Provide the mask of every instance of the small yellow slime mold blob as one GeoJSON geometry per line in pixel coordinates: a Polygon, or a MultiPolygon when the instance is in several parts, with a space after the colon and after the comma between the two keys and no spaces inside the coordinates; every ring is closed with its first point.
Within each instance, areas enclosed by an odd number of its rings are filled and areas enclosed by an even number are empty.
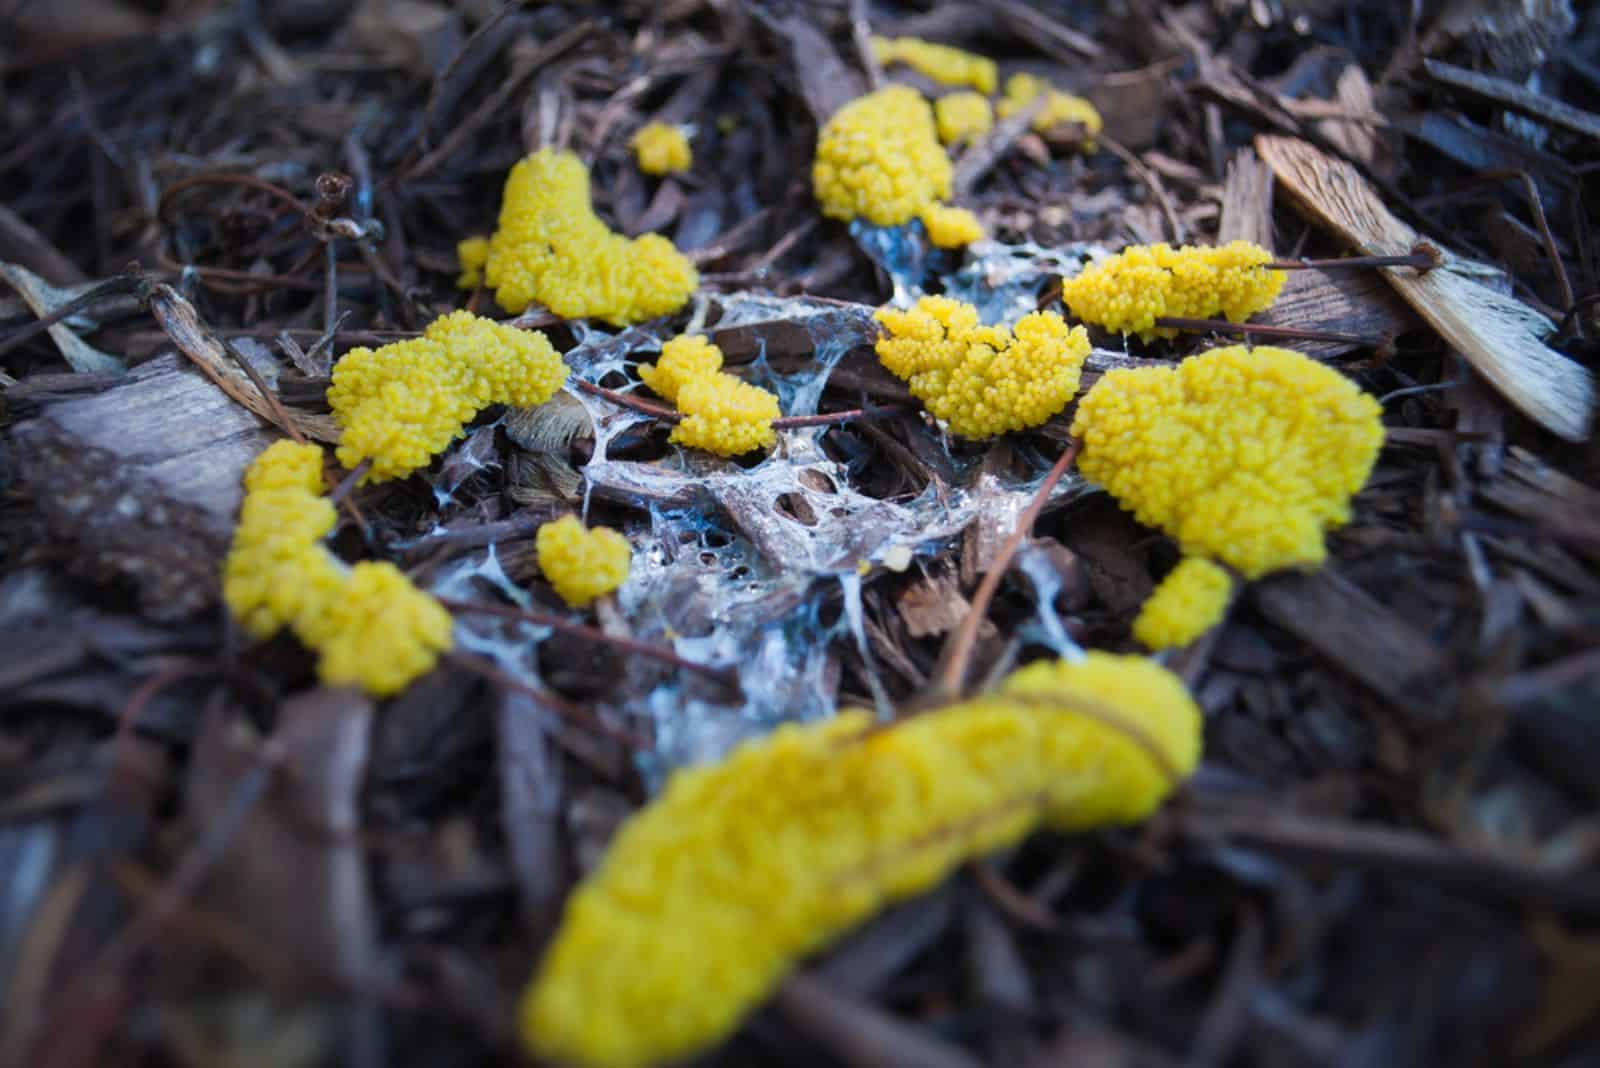
{"type": "Polygon", "coordinates": [[[679,127],[653,121],[640,128],[630,143],[641,171],[652,176],[659,176],[687,171],[692,163],[692,151],[687,137],[679,127]]]}
{"type": "Polygon", "coordinates": [[[738,456],[756,449],[770,448],[777,440],[773,421],[782,415],[776,395],[721,371],[723,357],[720,349],[700,335],[683,335],[667,341],[655,366],[642,365],[638,371],[642,380],[666,399],[674,403],[684,418],[677,423],[668,439],[675,443],[727,456],[738,456]]]}
{"type": "Polygon", "coordinates": [[[1151,650],[1160,650],[1187,645],[1219,623],[1223,618],[1232,589],[1232,580],[1225,570],[1208,560],[1198,557],[1186,557],[1169,573],[1143,605],[1132,627],[1133,636],[1151,650]]]}
{"type": "Polygon", "coordinates": [[[557,520],[543,524],[535,537],[540,569],[558,593],[569,606],[580,608],[619,588],[627,578],[631,563],[631,548],[625,537],[617,531],[606,527],[586,529],[576,516],[566,515],[557,520]]]}

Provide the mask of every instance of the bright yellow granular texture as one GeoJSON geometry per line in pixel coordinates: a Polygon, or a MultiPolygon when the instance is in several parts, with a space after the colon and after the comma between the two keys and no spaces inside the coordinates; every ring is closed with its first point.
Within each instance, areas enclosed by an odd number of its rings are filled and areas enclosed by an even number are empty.
{"type": "Polygon", "coordinates": [[[598,598],[619,588],[627,578],[631,563],[631,547],[625,537],[617,531],[606,527],[585,528],[577,517],[569,514],[539,527],[536,544],[540,569],[559,595],[572,607],[585,607],[598,598]]]}
{"type": "Polygon", "coordinates": [[[565,318],[598,318],[619,326],[668,314],[682,307],[698,285],[698,273],[665,237],[651,233],[632,240],[612,232],[593,212],[587,167],[572,153],[545,148],[516,163],[507,179],[497,231],[492,237],[484,275],[499,304],[510,313],[522,313],[534,300],[565,318]]]}
{"type": "Polygon", "coordinates": [[[483,269],[488,259],[490,242],[487,237],[477,236],[458,241],[457,252],[462,271],[457,280],[457,287],[465,289],[475,289],[483,283],[483,269]]]}
{"type": "Polygon", "coordinates": [[[876,342],[876,353],[884,367],[908,383],[911,392],[958,436],[979,439],[1038,426],[1063,409],[1077,391],[1081,368],[1091,346],[1082,327],[1068,327],[1058,314],[1034,311],[1020,319],[1013,330],[980,324],[976,307],[943,296],[922,297],[909,311],[881,307],[875,316],[888,332],[876,342]]]}
{"type": "Polygon", "coordinates": [[[260,454],[245,475],[246,492],[230,552],[224,564],[223,596],[232,614],[254,638],[265,639],[309,612],[319,609],[327,575],[309,573],[305,557],[336,526],[335,506],[323,496],[322,449],[285,440],[276,442],[260,454]]]}
{"type": "Polygon", "coordinates": [[[320,644],[319,673],[324,682],[334,685],[357,685],[374,694],[397,694],[415,678],[433,669],[440,651],[451,647],[451,616],[433,597],[414,586],[391,562],[361,561],[352,567],[340,593],[327,608],[328,637],[320,644]]]}
{"type": "Polygon", "coordinates": [[[1226,571],[1210,561],[1197,557],[1186,557],[1169,573],[1142,607],[1133,625],[1133,636],[1149,649],[1160,650],[1187,645],[1219,623],[1225,613],[1232,588],[1232,580],[1226,571]]]}
{"type": "Polygon", "coordinates": [[[738,456],[753,450],[770,448],[777,440],[773,421],[782,414],[775,394],[721,372],[687,382],[680,391],[677,406],[685,416],[674,428],[669,438],[672,442],[726,456],[738,456]]]}
{"type": "Polygon", "coordinates": [[[720,371],[724,358],[719,348],[702,335],[681,335],[666,341],[655,365],[642,364],[638,370],[641,379],[655,392],[670,402],[677,404],[680,388],[690,380],[712,375],[720,371]]]}
{"type": "Polygon", "coordinates": [[[955,248],[962,247],[985,236],[981,222],[971,210],[940,204],[931,204],[923,209],[919,216],[932,244],[941,248],[955,248]]]}
{"type": "Polygon", "coordinates": [[[994,123],[994,111],[987,97],[979,93],[967,91],[948,94],[937,99],[934,104],[937,131],[941,142],[948,146],[976,142],[990,132],[994,123]]]}
{"type": "Polygon", "coordinates": [[[319,675],[328,685],[356,685],[377,696],[392,695],[435,666],[439,653],[452,647],[451,617],[436,600],[416,588],[392,564],[363,562],[348,570],[320,541],[335,525],[335,508],[323,494],[321,449],[282,440],[262,452],[245,476],[246,494],[223,576],[223,594],[230,611],[255,638],[265,639],[287,625],[306,646],[319,652],[319,675]]]}
{"type": "Polygon", "coordinates": [[[368,459],[374,461],[368,480],[379,481],[405,476],[431,462],[483,408],[496,403],[528,408],[545,402],[565,383],[568,369],[545,336],[459,311],[435,319],[419,338],[396,342],[376,350],[360,347],[348,351],[335,366],[327,398],[342,431],[337,457],[349,469],[368,459]]]}
{"type": "Polygon", "coordinates": [[[861,216],[877,226],[901,225],[919,214],[926,206],[950,197],[952,174],[949,158],[937,139],[931,106],[915,90],[903,85],[891,85],[853,100],[838,111],[821,128],[813,171],[814,192],[826,217],[847,221],[861,216]]]}
{"type": "Polygon", "coordinates": [[[1243,240],[1216,247],[1186,246],[1175,249],[1164,243],[1132,247],[1088,267],[1062,284],[1062,299],[1074,317],[1121,334],[1137,333],[1144,339],[1175,336],[1177,329],[1155,327],[1156,317],[1210,318],[1220,314],[1237,323],[1273,305],[1286,280],[1286,272],[1262,266],[1275,258],[1268,250],[1243,240]]]}
{"type": "Polygon", "coordinates": [[[1002,118],[1018,113],[1042,93],[1048,93],[1047,101],[1032,123],[1032,130],[1044,132],[1064,123],[1078,123],[1084,127],[1086,136],[1084,150],[1093,151],[1094,139],[1103,127],[1102,117],[1089,101],[1084,98],[1059,91],[1046,80],[1027,73],[1017,73],[1008,78],[1004,95],[996,108],[1002,118]]]}
{"type": "Polygon", "coordinates": [[[692,151],[687,137],[679,127],[653,121],[640,128],[629,142],[635,154],[637,163],[642,172],[656,176],[687,171],[692,163],[692,151]]]}
{"type": "Polygon", "coordinates": [[[970,86],[985,94],[993,93],[997,84],[997,67],[994,61],[983,56],[952,47],[913,37],[889,38],[873,35],[871,42],[877,64],[886,66],[898,63],[906,65],[932,81],[948,86],[970,86]]]}
{"type": "Polygon", "coordinates": [[[1147,659],[1092,653],[1082,663],[1042,662],[1018,671],[992,695],[925,713],[876,730],[870,713],[852,710],[820,723],[786,726],[740,747],[721,763],[677,771],[658,798],[621,828],[601,865],[569,898],[561,927],[521,1004],[521,1034],[539,1057],[595,1068],[629,1068],[682,1059],[727,1037],[800,960],[888,905],[926,891],[966,860],[1014,843],[1040,825],[1070,831],[1142,820],[1195,767],[1200,753],[1201,715],[1178,678],[1147,659]]]}
{"type": "Polygon", "coordinates": [[[1210,350],[1176,366],[1111,370],[1081,399],[1071,432],[1084,442],[1077,466],[1085,477],[1100,484],[1142,523],[1161,529],[1178,541],[1184,555],[1220,560],[1251,579],[1280,568],[1315,567],[1325,560],[1324,532],[1349,521],[1351,498],[1368,478],[1383,439],[1380,405],[1345,377],[1299,353],[1280,348],[1235,346],[1210,350]]]}
{"type": "Polygon", "coordinates": [[[668,440],[689,447],[698,448],[726,456],[735,456],[774,445],[777,433],[772,424],[781,414],[777,396],[720,370],[723,358],[719,348],[700,335],[683,335],[667,341],[655,366],[642,365],[638,371],[642,380],[678,408],[684,417],[675,426],[668,440]]]}

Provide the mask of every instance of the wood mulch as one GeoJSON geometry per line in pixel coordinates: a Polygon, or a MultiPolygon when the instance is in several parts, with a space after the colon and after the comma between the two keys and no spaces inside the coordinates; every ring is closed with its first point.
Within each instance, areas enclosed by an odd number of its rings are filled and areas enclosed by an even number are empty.
{"type": "MultiPolygon", "coordinates": [[[[662,231],[695,259],[712,302],[753,289],[786,301],[707,328],[735,368],[801,373],[816,360],[808,315],[831,317],[848,349],[822,392],[822,410],[870,409],[819,439],[861,496],[895,501],[961,489],[1006,502],[903,570],[877,566],[861,580],[861,630],[817,628],[830,704],[912,703],[929,685],[1019,509],[1000,487],[1060,453],[1068,418],[1002,443],[945,447],[871,355],[869,313],[891,297],[890,280],[841,225],[820,219],[808,183],[818,121],[885,78],[939,91],[905,69],[871,70],[861,31],[920,35],[980,51],[1090,97],[1106,119],[1099,151],[1010,122],[956,160],[960,197],[1001,241],[1045,246],[1252,239],[1296,258],[1404,252],[1414,238],[1492,267],[1465,298],[1399,271],[1300,270],[1262,324],[1350,375],[1384,404],[1387,444],[1323,570],[1252,583],[1217,630],[1167,661],[1190,685],[1208,720],[1203,768],[1152,820],[1129,831],[1034,838],[875,920],[804,967],[706,1065],[1583,1065],[1600,1061],[1600,454],[1588,432],[1581,384],[1600,350],[1600,10],[1569,3],[1090,3],[683,0],[605,4],[337,0],[243,3],[61,0],[0,6],[0,723],[0,1065],[451,1065],[519,1063],[515,1005],[570,889],[654,783],[657,723],[611,713],[678,670],[636,654],[665,629],[610,607],[533,645],[516,618],[473,616],[502,649],[522,634],[527,670],[458,657],[384,704],[316,685],[312,660],[288,638],[254,645],[218,606],[218,578],[249,461],[288,427],[316,442],[338,437],[323,397],[331,363],[349,348],[407,337],[452,306],[494,313],[491,294],[457,291],[455,242],[493,229],[506,170],[533,146],[566,144],[592,164],[597,210],[623,232],[662,231]],[[692,126],[696,162],[686,175],[649,180],[633,166],[627,139],[646,120],[692,126]],[[1549,336],[1494,318],[1507,299],[1558,325],[1549,336]],[[22,332],[79,296],[83,305],[44,333],[22,332]]],[[[577,507],[622,526],[705,505],[691,478],[646,494],[586,484],[592,457],[649,464],[671,456],[664,427],[643,420],[601,440],[575,397],[536,417],[490,412],[427,475],[350,493],[333,543],[346,558],[388,557],[427,580],[487,551],[539,612],[563,613],[531,551],[539,522],[577,507]]],[[[1052,500],[976,634],[975,678],[1043,653],[1035,597],[1084,646],[1131,651],[1131,617],[1177,552],[1095,492],[1052,500]]],[[[1118,363],[1171,360],[1223,339],[1205,332],[1147,346],[1099,336],[1085,384],[1118,363]]],[[[804,605],[841,615],[838,582],[787,583],[741,613],[780,621],[804,605]]],[[[715,554],[769,542],[726,494],[715,554]]],[[[699,705],[739,704],[715,671],[682,684],[699,705]]],[[[570,350],[588,331],[539,312],[521,318],[570,350]]],[[[810,496],[798,490],[769,505],[806,524],[810,496]]],[[[619,356],[665,330],[614,340],[619,356]]]]}

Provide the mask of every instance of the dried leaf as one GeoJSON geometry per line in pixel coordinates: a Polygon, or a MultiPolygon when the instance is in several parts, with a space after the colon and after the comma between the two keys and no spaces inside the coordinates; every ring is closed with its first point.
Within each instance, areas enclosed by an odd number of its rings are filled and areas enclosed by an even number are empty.
{"type": "MultiPolygon", "coordinates": [[[[1593,377],[1585,368],[1545,345],[1540,339],[1554,331],[1554,325],[1540,313],[1472,278],[1491,270],[1448,254],[1444,266],[1421,274],[1409,268],[1382,268],[1389,284],[1517,408],[1554,434],[1573,442],[1587,439],[1595,403],[1593,377]]],[[[1414,230],[1394,216],[1355,168],[1298,139],[1261,134],[1255,141],[1257,151],[1309,213],[1369,255],[1405,255],[1421,240],[1414,230]]]]}
{"type": "MultiPolygon", "coordinates": [[[[12,263],[0,262],[0,273],[13,287],[38,317],[43,318],[73,299],[77,293],[52,286],[27,269],[12,263]]],[[[76,335],[65,323],[55,323],[47,331],[65,360],[79,373],[113,373],[125,370],[121,360],[95,349],[76,335]]]]}

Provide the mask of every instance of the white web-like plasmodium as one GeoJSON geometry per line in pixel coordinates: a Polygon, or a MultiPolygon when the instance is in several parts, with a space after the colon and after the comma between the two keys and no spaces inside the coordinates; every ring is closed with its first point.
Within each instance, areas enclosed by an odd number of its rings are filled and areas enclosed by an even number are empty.
{"type": "MultiPolygon", "coordinates": [[[[860,575],[888,559],[936,555],[971,527],[969,547],[984,568],[1009,532],[1055,457],[1024,442],[988,448],[980,464],[975,450],[946,448],[947,471],[914,497],[890,500],[872,496],[853,485],[849,469],[823,451],[824,428],[785,429],[768,455],[752,465],[677,447],[655,460],[613,455],[619,436],[636,434],[651,418],[568,385],[568,396],[587,413],[594,441],[581,469],[584,515],[595,500],[619,504],[639,519],[622,524],[635,553],[629,580],[616,595],[620,614],[636,637],[670,644],[685,658],[732,670],[741,684],[737,698],[700,676],[632,665],[639,684],[614,687],[613,703],[597,711],[614,720],[646,720],[654,727],[655,747],[642,768],[655,783],[674,766],[717,758],[738,741],[788,721],[808,721],[834,714],[844,644],[854,645],[880,714],[889,707],[866,636],[860,575]]],[[[878,332],[870,307],[816,298],[733,293],[698,296],[687,332],[703,332],[747,363],[736,373],[777,393],[786,416],[814,414],[830,374],[844,355],[870,348],[878,332]],[[793,368],[795,354],[810,354],[799,369],[782,372],[767,359],[769,347],[786,355],[781,367],[793,368]]],[[[1040,294],[1057,278],[1077,272],[1096,250],[978,242],[962,258],[928,249],[919,226],[856,234],[894,279],[898,302],[907,303],[928,286],[977,305],[986,321],[1010,323],[1036,307],[1040,294]],[[952,268],[929,281],[928,269],[952,268]]],[[[634,327],[614,334],[586,329],[565,358],[574,375],[628,393],[640,389],[637,364],[654,359],[664,339],[658,332],[634,327]]],[[[1035,612],[1021,636],[1069,657],[1078,651],[1053,605],[1056,586],[1046,565],[1025,552],[1017,564],[1034,589],[1035,612]]],[[[1056,502],[1085,489],[1071,475],[1056,489],[1056,502]]],[[[1112,367],[1128,358],[1096,349],[1090,362],[1112,367]]]]}

